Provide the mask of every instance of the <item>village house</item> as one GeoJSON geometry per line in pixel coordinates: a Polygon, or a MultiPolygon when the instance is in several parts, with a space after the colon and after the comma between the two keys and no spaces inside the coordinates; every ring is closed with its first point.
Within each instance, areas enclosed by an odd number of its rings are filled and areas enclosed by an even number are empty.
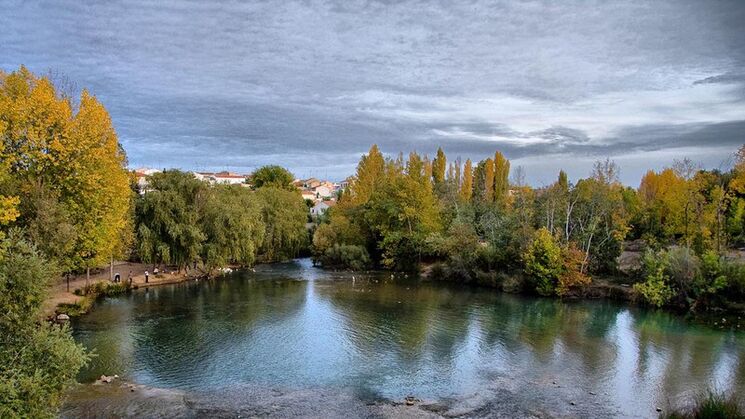
{"type": "Polygon", "coordinates": [[[328,198],[332,196],[333,194],[333,189],[328,186],[324,184],[317,187],[313,188],[313,192],[315,193],[317,198],[328,198]]]}
{"type": "Polygon", "coordinates": [[[214,184],[234,184],[245,185],[248,177],[247,175],[242,175],[226,171],[216,172],[218,173],[206,172],[192,172],[197,179],[207,181],[214,184]]]}
{"type": "Polygon", "coordinates": [[[310,208],[310,212],[311,216],[316,217],[324,214],[329,208],[333,207],[337,203],[334,201],[318,201],[314,206],[310,208]]]}
{"type": "Polygon", "coordinates": [[[301,195],[304,200],[310,200],[315,202],[317,198],[316,194],[315,193],[311,191],[307,191],[303,190],[302,192],[301,190],[301,195]]]}
{"type": "Polygon", "coordinates": [[[145,194],[149,189],[148,177],[155,173],[161,172],[160,170],[148,168],[139,168],[134,170],[134,173],[137,180],[137,184],[138,188],[140,194],[145,194]]]}

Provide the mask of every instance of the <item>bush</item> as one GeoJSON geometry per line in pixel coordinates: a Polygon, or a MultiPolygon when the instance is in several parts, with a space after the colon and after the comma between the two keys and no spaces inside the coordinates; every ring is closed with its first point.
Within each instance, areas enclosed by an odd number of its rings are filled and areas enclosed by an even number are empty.
{"type": "Polygon", "coordinates": [[[364,270],[369,268],[371,263],[370,257],[367,251],[363,246],[353,245],[343,245],[335,244],[326,250],[322,256],[318,259],[322,266],[330,268],[347,268],[353,270],[364,270]]]}
{"type": "Polygon", "coordinates": [[[554,294],[558,280],[563,271],[563,264],[561,248],[549,231],[544,228],[537,231],[533,241],[528,249],[523,256],[525,267],[525,271],[534,286],[535,290],[541,295],[547,296],[554,294]]]}
{"type": "Polygon", "coordinates": [[[669,284],[670,278],[667,272],[669,267],[669,260],[668,253],[664,251],[656,253],[650,250],[645,253],[642,261],[646,277],[645,282],[634,284],[634,290],[641,295],[646,302],[657,307],[665,305],[672,297],[675,294],[669,284]]]}
{"type": "Polygon", "coordinates": [[[95,298],[99,296],[111,297],[121,295],[127,292],[131,288],[129,284],[125,282],[114,283],[101,281],[84,286],[83,288],[77,289],[74,292],[75,295],[84,296],[92,296],[95,298]]]}
{"type": "Polygon", "coordinates": [[[523,256],[523,260],[525,264],[525,273],[532,282],[537,292],[541,295],[547,296],[555,294],[562,296],[567,294],[574,288],[589,284],[590,280],[581,270],[583,254],[571,244],[563,248],[556,240],[547,229],[543,228],[536,232],[533,242],[523,256]]]}

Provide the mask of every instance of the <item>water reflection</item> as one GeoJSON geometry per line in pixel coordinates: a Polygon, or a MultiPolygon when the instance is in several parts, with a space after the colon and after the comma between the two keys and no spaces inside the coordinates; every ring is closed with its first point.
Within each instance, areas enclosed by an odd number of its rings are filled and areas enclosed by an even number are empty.
{"type": "Polygon", "coordinates": [[[606,302],[564,303],[549,299],[534,299],[500,294],[481,289],[457,288],[398,279],[382,274],[354,275],[314,270],[306,260],[289,264],[264,266],[223,281],[174,285],[140,290],[126,297],[104,300],[91,315],[75,322],[75,336],[99,354],[82,379],[90,379],[104,373],[117,373],[145,385],[195,390],[211,390],[242,383],[288,388],[333,387],[353,389],[360,397],[399,399],[410,393],[425,398],[461,397],[495,388],[512,388],[527,399],[558,400],[594,397],[594,402],[616,415],[646,416],[659,407],[710,387],[741,392],[745,391],[745,338],[742,333],[717,331],[686,323],[679,317],[665,313],[630,308],[606,302]]]}

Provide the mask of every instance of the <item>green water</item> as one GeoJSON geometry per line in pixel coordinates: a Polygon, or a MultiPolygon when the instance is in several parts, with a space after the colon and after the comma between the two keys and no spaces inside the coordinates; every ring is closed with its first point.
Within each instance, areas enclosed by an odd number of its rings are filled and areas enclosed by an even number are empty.
{"type": "Polygon", "coordinates": [[[548,412],[562,411],[568,400],[591,404],[585,415],[654,416],[656,406],[666,407],[711,387],[745,394],[745,333],[688,324],[681,316],[600,301],[565,303],[556,300],[513,296],[482,289],[421,283],[380,273],[367,275],[329,272],[314,268],[305,259],[293,263],[263,266],[216,281],[178,284],[137,290],[129,295],[100,301],[92,314],[73,322],[75,338],[99,354],[80,378],[89,381],[102,374],[118,374],[128,380],[148,386],[177,389],[194,393],[212,392],[242,384],[284,389],[326,388],[350,391],[363,400],[399,400],[408,395],[430,400],[454,400],[508,390],[515,402],[533,404],[548,412]]]}

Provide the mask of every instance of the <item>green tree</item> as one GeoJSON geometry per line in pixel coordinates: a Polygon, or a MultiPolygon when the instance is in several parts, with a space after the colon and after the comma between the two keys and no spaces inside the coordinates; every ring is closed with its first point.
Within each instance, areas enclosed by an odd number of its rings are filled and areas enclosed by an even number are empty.
{"type": "Polygon", "coordinates": [[[74,341],[67,327],[60,327],[44,322],[39,322],[41,305],[46,296],[48,280],[53,274],[49,269],[49,265],[30,244],[19,238],[17,233],[12,233],[0,242],[0,418],[54,418],[62,402],[64,391],[74,384],[77,373],[89,359],[83,347],[74,341]]]}
{"type": "Polygon", "coordinates": [[[560,278],[564,272],[564,264],[561,247],[548,230],[544,228],[540,228],[536,233],[532,243],[523,255],[523,260],[526,274],[533,284],[536,291],[541,295],[547,296],[554,294],[560,278]]]}
{"type": "Polygon", "coordinates": [[[152,174],[149,178],[150,191],[141,197],[137,203],[136,213],[137,223],[138,251],[142,260],[147,263],[162,263],[178,265],[179,269],[198,259],[205,236],[200,225],[200,215],[208,193],[207,184],[188,173],[176,170],[170,170],[165,172],[152,174]]]}
{"type": "Polygon", "coordinates": [[[291,191],[296,189],[292,184],[294,178],[293,174],[283,167],[275,165],[268,165],[255,170],[251,177],[251,182],[255,188],[270,187],[270,186],[291,191]]]}
{"type": "Polygon", "coordinates": [[[265,227],[264,239],[260,251],[262,259],[266,261],[278,261],[290,259],[298,256],[299,252],[308,244],[308,232],[304,226],[307,219],[307,208],[298,190],[291,191],[270,186],[261,188],[256,191],[261,210],[261,219],[265,227]]]}
{"type": "Polygon", "coordinates": [[[210,189],[201,216],[200,224],[205,237],[204,243],[200,250],[201,258],[209,273],[215,269],[224,267],[230,264],[238,264],[242,266],[250,266],[255,263],[258,251],[262,244],[266,228],[261,217],[261,207],[257,199],[252,192],[245,188],[237,185],[219,185],[210,189]]]}

